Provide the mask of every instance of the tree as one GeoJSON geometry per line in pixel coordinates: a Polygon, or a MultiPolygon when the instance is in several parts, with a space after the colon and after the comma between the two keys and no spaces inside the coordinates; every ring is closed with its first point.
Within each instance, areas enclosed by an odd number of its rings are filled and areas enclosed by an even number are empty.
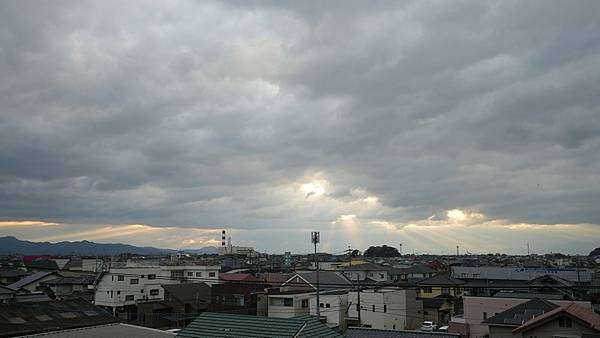
{"type": "Polygon", "coordinates": [[[351,251],[350,256],[353,257],[357,257],[361,255],[361,254],[360,250],[356,249],[355,249],[351,251]]]}
{"type": "Polygon", "coordinates": [[[598,248],[594,249],[594,250],[590,252],[589,256],[600,256],[600,248],[598,248]]]}
{"type": "Polygon", "coordinates": [[[399,252],[396,248],[387,246],[388,245],[384,245],[380,246],[372,246],[367,249],[363,254],[363,256],[368,257],[397,257],[401,256],[399,252]]]}

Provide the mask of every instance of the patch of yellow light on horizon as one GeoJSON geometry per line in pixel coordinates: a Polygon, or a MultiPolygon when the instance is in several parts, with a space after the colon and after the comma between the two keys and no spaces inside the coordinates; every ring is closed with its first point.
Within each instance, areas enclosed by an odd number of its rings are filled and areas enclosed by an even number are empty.
{"type": "Polygon", "coordinates": [[[35,227],[33,226],[42,227],[58,226],[61,224],[57,223],[40,221],[0,221],[0,228],[7,227],[28,227],[26,226],[35,227]]]}

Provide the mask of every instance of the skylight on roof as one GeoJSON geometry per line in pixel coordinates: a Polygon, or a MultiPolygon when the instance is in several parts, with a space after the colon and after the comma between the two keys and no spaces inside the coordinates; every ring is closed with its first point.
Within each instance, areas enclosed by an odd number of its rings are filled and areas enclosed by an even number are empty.
{"type": "Polygon", "coordinates": [[[77,315],[75,313],[71,312],[63,312],[58,315],[62,316],[64,318],[68,319],[77,318],[77,315]]]}
{"type": "Polygon", "coordinates": [[[20,317],[10,317],[12,318],[8,318],[8,321],[13,324],[23,324],[27,321],[20,317]]]}
{"type": "Polygon", "coordinates": [[[47,315],[36,315],[38,316],[34,316],[37,320],[42,321],[49,321],[53,319],[47,315]]]}

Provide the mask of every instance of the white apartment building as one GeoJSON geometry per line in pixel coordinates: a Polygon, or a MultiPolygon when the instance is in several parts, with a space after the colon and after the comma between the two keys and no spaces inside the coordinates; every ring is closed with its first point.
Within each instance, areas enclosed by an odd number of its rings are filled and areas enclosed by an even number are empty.
{"type": "Polygon", "coordinates": [[[304,290],[290,290],[286,291],[280,291],[267,294],[268,300],[268,317],[281,318],[291,318],[304,315],[308,315],[310,312],[310,300],[315,294],[315,292],[304,290]]]}
{"type": "MultiPolygon", "coordinates": [[[[362,326],[376,329],[397,330],[413,330],[419,327],[422,322],[422,313],[420,304],[416,300],[416,291],[411,289],[407,290],[403,290],[398,288],[387,288],[367,289],[360,291],[360,308],[361,322],[362,326]]],[[[348,295],[348,318],[354,321],[358,319],[359,304],[357,291],[350,291],[348,295]]]]}
{"type": "MultiPolygon", "coordinates": [[[[348,290],[335,290],[333,291],[324,291],[319,294],[319,299],[320,317],[325,320],[326,325],[330,327],[339,327],[342,329],[346,329],[346,320],[348,305],[348,290]]],[[[309,301],[310,313],[311,316],[316,316],[317,314],[316,310],[317,306],[316,301],[316,294],[313,294],[309,301]]]]}
{"type": "Polygon", "coordinates": [[[160,284],[170,284],[204,282],[208,284],[219,283],[218,274],[221,266],[147,266],[145,267],[112,268],[102,276],[95,289],[95,304],[113,312],[127,312],[127,320],[135,312],[136,304],[141,301],[160,300],[164,299],[164,291],[160,284]]]}

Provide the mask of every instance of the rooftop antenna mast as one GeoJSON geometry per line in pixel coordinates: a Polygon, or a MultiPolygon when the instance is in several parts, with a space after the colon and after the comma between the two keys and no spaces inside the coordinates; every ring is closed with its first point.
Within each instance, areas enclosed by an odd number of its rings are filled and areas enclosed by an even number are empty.
{"type": "Polygon", "coordinates": [[[320,232],[311,232],[311,241],[314,245],[314,255],[316,271],[316,289],[317,287],[316,294],[316,313],[319,320],[320,320],[320,300],[319,293],[320,295],[319,274],[319,264],[317,252],[317,245],[320,241],[320,232]]]}

